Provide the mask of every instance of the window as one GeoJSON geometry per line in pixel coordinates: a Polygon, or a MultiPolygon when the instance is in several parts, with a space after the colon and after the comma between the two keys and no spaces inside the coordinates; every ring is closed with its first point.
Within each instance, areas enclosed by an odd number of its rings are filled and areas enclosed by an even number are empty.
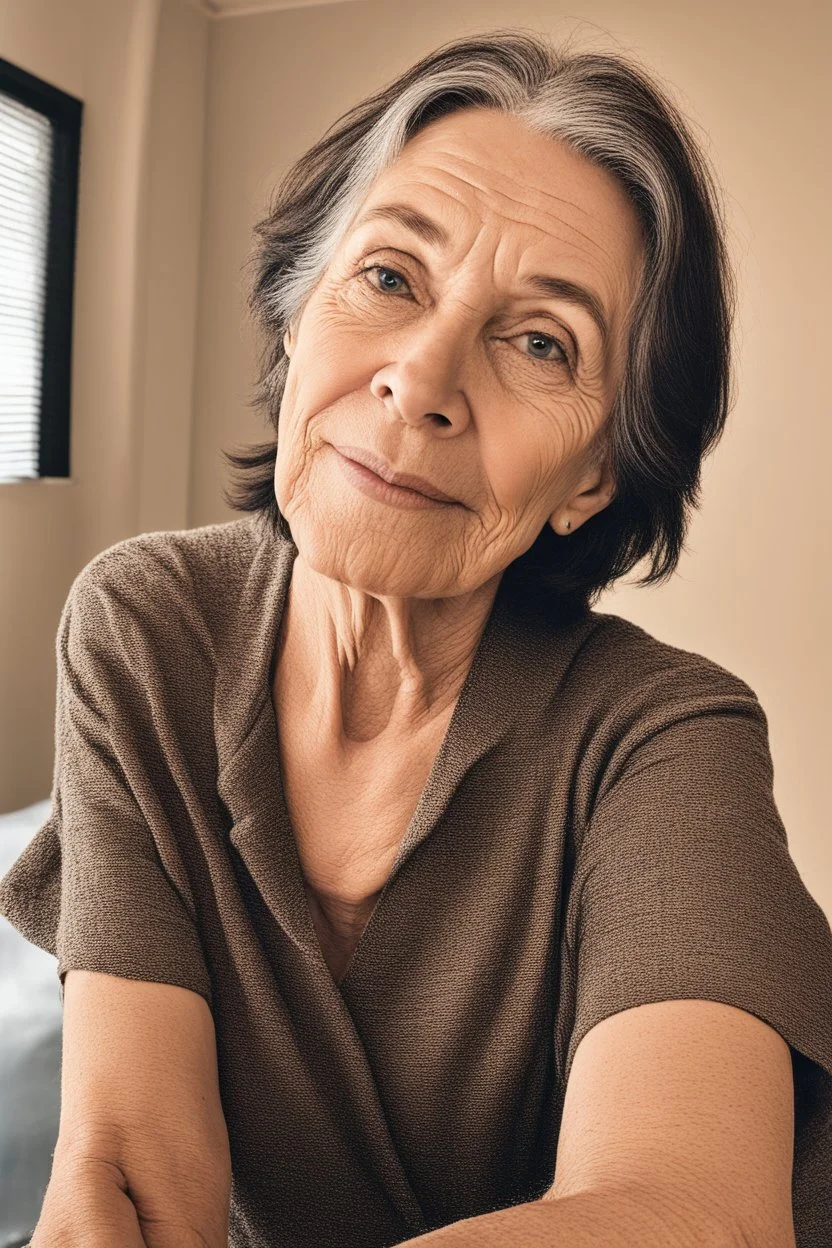
{"type": "Polygon", "coordinates": [[[72,313],[78,179],[82,102],[0,58],[0,484],[33,478],[69,476],[69,437],[72,313]]]}

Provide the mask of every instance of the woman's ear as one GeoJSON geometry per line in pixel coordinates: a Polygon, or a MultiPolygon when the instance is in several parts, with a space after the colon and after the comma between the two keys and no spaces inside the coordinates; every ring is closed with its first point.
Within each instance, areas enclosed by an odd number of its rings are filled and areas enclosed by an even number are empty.
{"type": "Polygon", "coordinates": [[[593,482],[586,488],[577,492],[550,515],[548,522],[556,534],[564,536],[576,531],[585,521],[605,508],[612,500],[617,492],[613,475],[606,461],[601,468],[595,472],[593,482]]]}
{"type": "Polygon", "coordinates": [[[286,331],[283,337],[283,342],[285,354],[289,357],[291,356],[292,338],[291,326],[286,331]]]}

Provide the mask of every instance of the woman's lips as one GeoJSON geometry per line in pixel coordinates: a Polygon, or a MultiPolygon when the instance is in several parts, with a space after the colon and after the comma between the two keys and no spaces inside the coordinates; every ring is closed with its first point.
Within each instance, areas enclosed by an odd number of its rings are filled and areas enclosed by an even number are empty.
{"type": "Polygon", "coordinates": [[[458,502],[440,490],[427,480],[412,474],[396,472],[383,458],[363,448],[346,445],[334,445],[337,451],[351,460],[360,464],[389,484],[414,491],[434,500],[446,503],[458,502]]]}
{"type": "Polygon", "coordinates": [[[354,485],[372,498],[389,504],[412,509],[444,509],[455,504],[435,499],[413,489],[389,483],[370,469],[334,448],[337,453],[340,466],[354,485]]]}

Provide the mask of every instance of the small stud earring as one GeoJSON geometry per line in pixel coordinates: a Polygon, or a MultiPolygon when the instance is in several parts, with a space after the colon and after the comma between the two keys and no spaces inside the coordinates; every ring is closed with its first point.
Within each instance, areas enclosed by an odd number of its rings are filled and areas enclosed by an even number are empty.
{"type": "Polygon", "coordinates": [[[568,533],[571,529],[571,520],[566,520],[565,524],[565,528],[568,533]]]}

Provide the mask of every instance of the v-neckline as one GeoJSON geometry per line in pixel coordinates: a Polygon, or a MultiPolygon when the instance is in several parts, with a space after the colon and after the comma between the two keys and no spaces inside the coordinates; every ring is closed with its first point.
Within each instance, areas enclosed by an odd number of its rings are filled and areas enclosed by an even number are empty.
{"type": "MultiPolygon", "coordinates": [[[[330,906],[314,885],[315,867],[321,865],[320,847],[299,836],[299,825],[296,820],[304,809],[306,799],[299,794],[290,809],[289,793],[293,787],[287,784],[287,744],[280,721],[280,701],[273,689],[272,703],[275,725],[275,747],[280,775],[280,798],[286,825],[292,835],[298,857],[306,902],[321,954],[338,986],[345,977],[356,948],[370,920],[392,870],[392,861],[381,884],[376,888],[377,879],[371,881],[372,891],[355,906],[355,926],[360,931],[338,935],[337,905],[330,906]],[[349,957],[337,975],[326,952],[327,947],[331,950],[332,960],[340,965],[344,949],[349,951],[349,957]]],[[[405,799],[400,805],[410,812],[396,844],[396,852],[408,829],[428,784],[435,761],[446,737],[459,697],[457,692],[452,706],[446,708],[431,737],[424,736],[419,745],[421,781],[417,792],[412,778],[409,787],[395,768],[390,770],[387,788],[389,812],[398,801],[397,794],[405,792],[405,799]]],[[[291,774],[295,784],[312,769],[328,773],[327,765],[302,758],[293,758],[291,774]]],[[[335,777],[327,776],[327,782],[337,795],[339,777],[343,782],[345,803],[355,796],[356,776],[338,772],[335,777]]],[[[365,758],[363,782],[377,784],[381,778],[379,771],[369,771],[373,767],[369,752],[365,758]]],[[[384,863],[378,873],[378,879],[386,867],[392,848],[379,845],[379,852],[384,851],[384,863]]],[[[382,819],[385,812],[382,802],[377,809],[382,819]]],[[[371,851],[371,845],[365,844],[362,852],[371,851]]],[[[343,910],[348,913],[348,904],[344,903],[343,910]]],[[[360,766],[358,760],[349,767],[360,766]]],[[[349,928],[349,921],[345,919],[344,926],[349,928]]]]}
{"type": "Polygon", "coordinates": [[[272,713],[273,748],[278,778],[278,791],[276,795],[284,828],[292,843],[297,866],[297,878],[302,895],[306,926],[310,944],[314,945],[316,958],[325,968],[336,988],[340,991],[351,970],[367,931],[376,913],[384,901],[394,878],[415,846],[417,838],[422,839],[432,828],[425,828],[420,838],[417,820],[421,819],[424,806],[432,797],[437,784],[436,777],[441,758],[454,746],[454,739],[458,734],[458,708],[467,690],[485,632],[488,631],[495,604],[492,604],[491,613],[486,622],[464,681],[454,703],[454,708],[446,725],[407,825],[403,833],[391,868],[353,945],[346,966],[337,979],[327,961],[311,909],[299,851],[297,834],[293,825],[286,795],[284,774],[279,739],[278,712],[270,695],[272,713]]]}
{"type": "MultiPolygon", "coordinates": [[[[232,819],[228,837],[239,853],[270,912],[296,946],[323,969],[333,984],[309,909],[297,845],[284,794],[272,685],[276,642],[283,617],[297,546],[257,525],[250,519],[254,549],[234,606],[233,622],[218,648],[214,722],[218,761],[217,792],[232,819]]],[[[420,845],[433,833],[467,772],[506,737],[521,710],[530,709],[548,683],[534,678],[542,663],[552,664],[554,633],[563,634],[564,658],[572,651],[570,637],[575,627],[592,626],[592,612],[559,628],[518,607],[503,576],[434,760],[388,875],[338,985],[339,989],[370,961],[376,918],[385,908],[398,877],[420,845]]]]}

